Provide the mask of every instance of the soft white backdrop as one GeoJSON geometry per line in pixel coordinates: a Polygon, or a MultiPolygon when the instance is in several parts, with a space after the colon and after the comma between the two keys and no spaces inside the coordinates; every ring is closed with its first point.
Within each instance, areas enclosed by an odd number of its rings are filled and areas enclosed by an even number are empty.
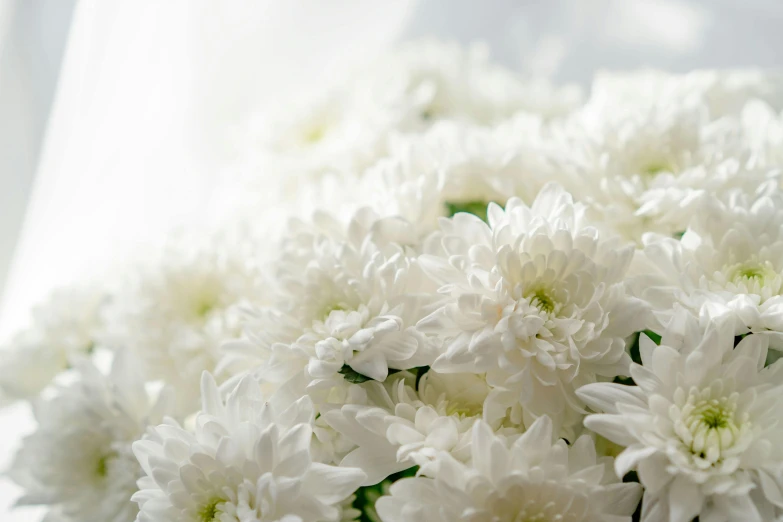
{"type": "MultiPolygon", "coordinates": [[[[107,267],[155,243],[175,224],[201,220],[229,150],[224,146],[227,133],[249,107],[274,105],[292,96],[317,91],[342,72],[400,39],[431,34],[463,41],[487,39],[497,57],[506,64],[585,84],[596,69],[653,66],[678,71],[699,67],[759,65],[769,67],[781,66],[783,4],[778,0],[483,0],[411,0],[395,1],[337,0],[327,3],[311,0],[234,0],[226,3],[207,0],[80,0],[75,11],[60,78],[21,235],[13,257],[0,313],[0,334],[5,335],[24,322],[30,306],[56,285],[82,278],[97,277],[107,267]]],[[[23,407],[0,413],[0,466],[4,466],[20,435],[31,427],[23,407]]],[[[5,228],[0,227],[0,254],[8,253],[24,206],[22,194],[13,206],[3,207],[5,228]]],[[[36,521],[40,510],[3,514],[18,491],[5,481],[0,482],[0,518],[4,521],[36,521]]],[[[2,129],[26,130],[34,116],[19,112],[2,129]]],[[[10,191],[8,154],[0,162],[0,197],[10,191]]],[[[15,68],[0,60],[0,77],[22,70],[31,58],[22,55],[15,68]]],[[[8,32],[7,0],[0,0],[0,36],[8,32]]],[[[34,133],[28,133],[32,142],[28,149],[38,151],[34,133]]],[[[0,138],[7,148],[10,142],[6,131],[0,138]]],[[[45,108],[32,104],[44,120],[45,108]]]]}

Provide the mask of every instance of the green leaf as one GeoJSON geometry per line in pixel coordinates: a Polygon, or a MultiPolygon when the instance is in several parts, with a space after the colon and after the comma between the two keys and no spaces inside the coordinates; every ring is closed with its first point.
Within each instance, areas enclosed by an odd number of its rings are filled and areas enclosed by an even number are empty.
{"type": "Polygon", "coordinates": [[[401,479],[415,476],[419,468],[417,465],[407,469],[391,475],[377,484],[360,488],[355,492],[356,497],[353,503],[353,507],[362,513],[359,519],[360,522],[381,522],[375,510],[374,506],[377,499],[384,495],[388,494],[390,486],[396,481],[401,479]]]}
{"type": "Polygon", "coordinates": [[[345,380],[349,382],[355,384],[359,384],[371,380],[371,378],[357,372],[345,363],[338,372],[343,375],[345,380]]]}
{"type": "MultiPolygon", "coordinates": [[[[640,483],[637,473],[634,471],[629,471],[623,478],[623,483],[640,483]]],[[[639,522],[641,515],[642,502],[640,501],[632,517],[632,522],[639,522]]]]}
{"type": "Polygon", "coordinates": [[[643,333],[654,342],[655,342],[656,345],[660,345],[662,336],[658,334],[649,330],[645,330],[641,333],[643,333]]]}
{"type": "MultiPolygon", "coordinates": [[[[633,362],[640,365],[642,364],[640,353],[639,344],[640,335],[644,334],[654,342],[660,346],[661,336],[649,330],[645,330],[642,332],[638,332],[634,334],[628,352],[633,362]]],[[[633,379],[628,376],[618,376],[613,379],[613,382],[625,385],[635,385],[633,379]]]]}
{"type": "Polygon", "coordinates": [[[419,386],[419,384],[423,376],[430,370],[430,366],[422,366],[424,367],[419,367],[415,369],[416,371],[415,388],[418,392],[419,386]]]}
{"type": "Polygon", "coordinates": [[[446,211],[448,217],[452,217],[458,213],[467,213],[472,214],[484,221],[487,222],[487,214],[488,206],[490,202],[482,200],[473,200],[475,201],[459,202],[445,202],[444,204],[446,211]]]}

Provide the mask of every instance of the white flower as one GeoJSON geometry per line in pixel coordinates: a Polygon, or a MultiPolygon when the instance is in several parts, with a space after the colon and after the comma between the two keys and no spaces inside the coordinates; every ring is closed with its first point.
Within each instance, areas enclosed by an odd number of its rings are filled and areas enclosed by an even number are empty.
{"type": "Polygon", "coordinates": [[[129,353],[121,352],[116,355],[110,375],[104,375],[85,360],[78,361],[79,380],[68,387],[59,388],[56,396],[36,404],[35,415],[39,425],[38,430],[26,438],[13,463],[10,475],[26,491],[19,504],[46,504],[63,520],[75,522],[130,522],[134,520],[138,509],[129,499],[136,489],[136,481],[142,472],[131,451],[131,443],[141,436],[148,424],[160,422],[168,404],[165,393],[154,404],[145,389],[143,374],[129,353]]]}
{"type": "Polygon", "coordinates": [[[384,522],[450,522],[458,520],[473,522],[561,521],[566,522],[629,522],[641,496],[638,484],[622,484],[614,477],[611,470],[611,458],[597,459],[592,440],[585,434],[570,447],[562,440],[553,443],[552,424],[547,417],[541,417],[520,437],[510,444],[502,438],[495,436],[486,424],[479,422],[473,428],[471,449],[473,465],[464,465],[448,454],[441,454],[435,462],[422,469],[422,473],[434,478],[419,477],[400,480],[391,486],[391,496],[382,497],[376,504],[376,509],[384,522]]]}
{"type": "Polygon", "coordinates": [[[226,345],[228,354],[221,367],[233,369],[254,369],[259,381],[283,383],[305,369],[312,388],[327,388],[344,383],[341,373],[351,382],[359,382],[368,378],[384,381],[390,369],[407,369],[428,364],[434,357],[428,343],[413,327],[428,310],[426,306],[433,298],[434,288],[422,274],[413,257],[413,250],[406,245],[416,240],[411,232],[412,226],[399,218],[378,219],[370,209],[363,209],[346,227],[325,213],[318,213],[313,224],[294,222],[283,244],[278,266],[278,288],[271,308],[258,310],[245,329],[250,339],[226,345]]]}
{"type": "Polygon", "coordinates": [[[81,287],[74,286],[59,289],[52,293],[47,302],[33,308],[31,324],[16,334],[0,352],[2,359],[0,363],[0,397],[11,399],[32,399],[51,383],[57,374],[67,369],[72,359],[90,353],[96,345],[102,325],[100,311],[105,301],[105,294],[90,286],[81,287]]]}
{"type": "Polygon", "coordinates": [[[357,92],[381,101],[405,117],[404,121],[409,128],[420,128],[438,120],[447,119],[486,124],[498,123],[520,111],[551,117],[564,115],[581,103],[581,90],[575,86],[557,88],[542,79],[524,78],[492,62],[486,45],[474,44],[466,50],[454,43],[445,43],[432,40],[422,40],[403,43],[387,55],[377,60],[359,75],[357,92]]]}
{"type": "Polygon", "coordinates": [[[439,217],[449,217],[460,211],[469,211],[485,218],[488,204],[494,202],[501,204],[516,196],[530,203],[548,180],[540,174],[548,172],[538,164],[537,142],[542,124],[539,118],[520,117],[505,124],[489,128],[455,122],[440,122],[424,134],[402,136],[390,141],[390,154],[362,175],[362,193],[381,215],[400,215],[415,226],[422,237],[436,229],[439,217]]]}
{"type": "Polygon", "coordinates": [[[766,163],[757,160],[738,116],[727,116],[713,121],[702,99],[689,103],[674,100],[670,103],[660,103],[647,107],[629,106],[616,110],[591,102],[553,132],[556,137],[548,154],[553,165],[552,173],[595,212],[596,217],[629,239],[639,241],[644,232],[656,232],[670,236],[683,231],[697,210],[700,197],[706,194],[722,199],[738,189],[753,195],[762,185],[779,185],[779,172],[766,163]]]}
{"type": "Polygon", "coordinates": [[[440,292],[448,297],[439,309],[419,323],[419,329],[442,340],[447,350],[432,365],[436,371],[486,373],[489,385],[513,391],[509,406],[520,401],[528,425],[535,416],[547,414],[565,426],[579,420],[581,405],[574,392],[582,384],[627,373],[630,358],[626,352],[625,338],[645,326],[646,316],[641,302],[626,295],[623,280],[634,249],[616,237],[604,235],[586,221],[584,206],[573,203],[571,196],[553,183],[544,188],[530,208],[517,199],[509,200],[505,211],[494,205],[489,208],[489,225],[472,215],[460,214],[449,220],[442,220],[441,231],[429,239],[428,254],[420,257],[421,266],[441,285],[440,292]]]}
{"type": "Polygon", "coordinates": [[[244,181],[260,190],[262,183],[278,183],[292,191],[296,190],[297,183],[309,182],[329,173],[342,172],[357,173],[369,166],[386,151],[386,139],[400,124],[400,114],[383,105],[381,97],[361,97],[351,83],[329,90],[319,98],[293,107],[288,106],[277,115],[261,114],[257,116],[258,123],[250,131],[249,136],[258,142],[246,144],[245,149],[260,155],[247,160],[248,164],[243,166],[244,181]]]}
{"type": "MultiPolygon", "coordinates": [[[[419,377],[407,372],[396,374],[384,383],[368,382],[365,386],[370,404],[348,404],[341,407],[328,408],[322,415],[330,425],[358,447],[347,454],[341,464],[360,467],[368,473],[368,483],[373,484],[391,474],[431,460],[440,452],[447,451],[460,461],[467,461],[470,457],[470,431],[474,423],[481,419],[491,390],[483,378],[473,374],[440,374],[431,370],[419,377]]],[[[503,432],[514,433],[519,431],[519,427],[509,427],[503,432]]],[[[501,421],[494,421],[492,426],[501,430],[501,421]]]]}
{"type": "Polygon", "coordinates": [[[764,370],[768,337],[752,335],[745,338],[735,347],[731,325],[710,322],[705,333],[699,326],[698,319],[679,309],[658,346],[645,335],[641,335],[640,350],[643,366],[634,364],[631,373],[637,387],[598,382],[582,388],[577,393],[591,408],[604,413],[588,416],[585,421],[586,427],[627,448],[615,460],[618,477],[635,468],[645,489],[642,516],[643,522],[690,522],[697,514],[702,522],[763,522],[780,516],[783,505],[783,450],[779,443],[783,434],[783,412],[778,404],[783,390],[780,363],[764,370]]]}
{"type": "Polygon", "coordinates": [[[680,240],[652,235],[644,236],[644,256],[639,258],[639,275],[633,283],[636,294],[649,302],[665,325],[675,312],[674,303],[689,309],[695,315],[705,314],[710,317],[728,317],[734,322],[736,336],[751,332],[769,334],[774,347],[783,348],[783,225],[780,194],[751,198],[736,192],[726,205],[713,197],[706,201],[680,240]]]}
{"type": "Polygon", "coordinates": [[[780,105],[776,108],[759,100],[755,100],[746,104],[741,114],[741,119],[744,136],[756,162],[773,168],[783,166],[783,116],[780,105]]]}
{"type": "Polygon", "coordinates": [[[250,377],[244,378],[223,402],[212,377],[205,372],[202,382],[202,409],[195,421],[195,429],[192,433],[171,422],[152,428],[143,440],[134,443],[133,449],[147,475],[138,482],[140,490],[132,499],[139,503],[139,522],[175,522],[195,520],[201,522],[337,522],[344,512],[340,503],[350,496],[365,478],[361,470],[324,465],[312,460],[310,450],[314,412],[309,398],[305,397],[290,404],[281,398],[264,399],[256,382],[250,377]]]}
{"type": "Polygon", "coordinates": [[[199,381],[202,371],[214,371],[219,355],[219,348],[224,341],[239,337],[241,331],[240,306],[247,302],[263,302],[263,279],[254,246],[226,233],[204,238],[185,236],[175,239],[161,253],[160,258],[138,269],[118,292],[107,312],[107,340],[114,346],[124,346],[140,356],[146,364],[150,379],[161,379],[175,387],[181,407],[188,413],[194,410],[197,404],[199,381]]]}
{"type": "Polygon", "coordinates": [[[783,109],[783,75],[777,72],[749,69],[737,69],[735,70],[698,70],[683,74],[674,74],[653,70],[643,70],[628,72],[599,72],[594,79],[591,90],[591,103],[600,103],[608,110],[615,110],[618,106],[647,107],[658,104],[678,103],[697,100],[704,102],[712,117],[717,118],[728,115],[737,115],[743,110],[747,102],[754,100],[763,100],[779,110],[783,109]]]}
{"type": "MultiPolygon", "coordinates": [[[[547,118],[567,114],[581,103],[581,90],[573,86],[558,88],[541,79],[524,78],[491,62],[485,46],[475,45],[466,51],[458,45],[426,40],[404,43],[356,72],[340,84],[322,89],[317,99],[280,108],[279,114],[258,114],[253,120],[261,124],[251,124],[239,148],[243,156],[229,172],[238,188],[230,197],[249,213],[263,207],[262,221],[276,222],[263,215],[284,208],[296,213],[303,199],[307,201],[321,193],[320,185],[334,186],[333,177],[344,178],[336,183],[348,191],[364,171],[380,159],[389,155],[392,140],[416,136],[438,122],[448,121],[479,125],[494,125],[521,113],[547,118]]],[[[336,207],[328,204],[324,209],[334,212],[336,207]]],[[[342,194],[336,192],[331,195],[342,201],[342,194]]]]}

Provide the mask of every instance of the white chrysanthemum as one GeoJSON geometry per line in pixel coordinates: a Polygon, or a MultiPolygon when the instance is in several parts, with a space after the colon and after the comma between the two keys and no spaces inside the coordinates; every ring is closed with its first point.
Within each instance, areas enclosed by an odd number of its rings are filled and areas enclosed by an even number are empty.
{"type": "Polygon", "coordinates": [[[630,72],[599,72],[594,79],[591,89],[591,103],[600,103],[610,110],[620,107],[648,107],[662,103],[678,103],[697,100],[703,101],[713,118],[739,114],[750,100],[763,100],[779,110],[783,109],[783,75],[777,72],[750,69],[738,70],[697,70],[684,74],[675,74],[654,70],[642,70],[630,72]]]}
{"type": "MultiPolygon", "coordinates": [[[[337,183],[348,190],[363,171],[388,154],[391,140],[416,135],[443,121],[454,121],[477,125],[494,125],[520,113],[551,117],[567,114],[581,103],[581,90],[573,86],[558,88],[543,80],[524,78],[491,62],[485,46],[476,45],[466,50],[457,45],[426,40],[406,43],[378,58],[315,100],[297,108],[285,107],[279,115],[261,114],[255,119],[260,125],[249,129],[240,149],[246,157],[240,159],[229,174],[240,172],[237,188],[227,199],[236,201],[249,214],[256,208],[272,209],[285,207],[295,213],[302,207],[298,203],[320,194],[322,182],[332,188],[331,176],[346,177],[337,183]]],[[[342,193],[334,192],[332,196],[343,201],[342,193]]],[[[326,208],[334,212],[336,204],[326,208]]]]}
{"type": "Polygon", "coordinates": [[[383,104],[382,98],[362,96],[351,83],[335,88],[321,97],[297,108],[288,107],[277,116],[259,115],[261,127],[250,132],[250,136],[259,142],[245,144],[248,149],[261,155],[252,159],[244,174],[251,177],[244,181],[252,183],[277,182],[295,192],[297,183],[313,181],[326,174],[337,172],[360,172],[385,153],[387,136],[400,127],[402,115],[383,104]]]}
{"type": "Polygon", "coordinates": [[[200,376],[203,371],[213,371],[219,358],[219,347],[227,340],[240,337],[240,306],[247,302],[263,302],[263,278],[253,246],[225,234],[204,239],[183,237],[166,246],[159,259],[139,269],[118,292],[114,301],[107,311],[107,340],[114,346],[124,346],[140,356],[146,364],[150,379],[160,379],[175,386],[180,404],[187,413],[196,409],[200,376]]]}
{"type": "Polygon", "coordinates": [[[742,130],[744,139],[749,147],[755,162],[761,165],[765,165],[771,168],[781,168],[783,164],[783,114],[780,107],[775,108],[759,100],[755,100],[746,104],[741,114],[742,130]]]}
{"type": "Polygon", "coordinates": [[[742,194],[737,194],[726,204],[712,198],[702,207],[680,240],[652,235],[645,236],[644,256],[640,258],[638,270],[642,272],[633,283],[636,294],[649,302],[664,325],[673,316],[675,302],[686,308],[696,315],[703,313],[713,317],[727,317],[735,321],[735,335],[750,333],[769,333],[774,347],[783,348],[783,244],[783,213],[780,195],[749,198],[742,194]]]}
{"type": "Polygon", "coordinates": [[[133,522],[138,509],[129,499],[137,489],[136,481],[141,475],[141,469],[131,451],[131,444],[143,434],[148,424],[160,423],[169,402],[163,400],[165,394],[153,403],[145,389],[144,377],[135,361],[125,351],[116,355],[110,375],[104,375],[84,359],[78,362],[79,380],[68,387],[59,388],[56,396],[36,404],[35,415],[39,425],[38,430],[25,439],[9,474],[26,491],[19,504],[44,504],[52,507],[52,520],[75,522],[133,522]]]}
{"type": "Polygon", "coordinates": [[[463,464],[448,454],[441,454],[436,461],[422,469],[422,473],[434,478],[419,477],[400,480],[391,486],[391,496],[382,497],[376,504],[376,510],[384,522],[450,522],[458,520],[473,522],[561,521],[566,522],[630,522],[641,493],[638,484],[621,484],[611,471],[611,458],[598,459],[590,436],[582,436],[570,447],[562,440],[553,441],[552,425],[548,417],[541,417],[520,437],[511,443],[493,434],[489,426],[482,422],[477,423],[472,430],[472,465],[463,464]]]}
{"type": "Polygon", "coordinates": [[[414,328],[417,321],[429,311],[426,306],[434,297],[434,288],[425,278],[416,263],[410,245],[415,240],[409,223],[397,218],[380,219],[368,208],[357,213],[347,227],[326,214],[318,213],[313,224],[294,222],[283,244],[278,266],[279,287],[271,308],[257,311],[246,329],[249,339],[227,345],[228,355],[222,366],[237,372],[254,368],[258,379],[267,382],[284,382],[305,368],[311,387],[328,387],[343,381],[341,372],[349,382],[359,382],[368,378],[383,381],[391,369],[407,369],[428,364],[433,358],[427,342],[414,328]]]}
{"type": "Polygon", "coordinates": [[[466,49],[454,43],[445,43],[432,40],[424,40],[404,43],[387,55],[377,60],[359,76],[357,91],[362,95],[384,103],[405,116],[404,121],[408,128],[421,128],[436,121],[445,119],[487,124],[497,123],[519,112],[525,112],[551,117],[567,114],[581,103],[581,91],[577,86],[555,87],[541,79],[524,78],[491,62],[487,45],[475,44],[466,49]]]}
{"type": "Polygon", "coordinates": [[[737,189],[752,194],[765,187],[778,185],[779,171],[756,159],[738,117],[729,116],[713,121],[703,103],[672,102],[645,107],[626,107],[618,110],[598,104],[589,104],[553,132],[558,136],[547,154],[551,159],[553,174],[593,210],[597,217],[629,239],[639,241],[643,233],[652,231],[672,236],[683,231],[696,211],[699,198],[706,194],[723,199],[737,189]]]}
{"type": "MultiPolygon", "coordinates": [[[[407,372],[398,373],[384,383],[373,382],[365,384],[369,404],[353,404],[327,409],[323,415],[327,422],[347,439],[353,441],[357,447],[346,456],[341,465],[362,467],[368,474],[368,483],[374,484],[388,475],[432,459],[440,452],[447,451],[460,461],[467,461],[470,457],[470,431],[474,423],[482,418],[491,390],[483,377],[473,374],[440,374],[431,370],[419,378],[407,372]]],[[[516,433],[518,428],[510,427],[503,432],[516,433]]],[[[493,427],[501,429],[500,420],[493,422],[493,427]]]]}
{"type": "Polygon", "coordinates": [[[250,377],[244,378],[223,402],[212,377],[205,372],[202,382],[202,410],[195,419],[195,432],[190,432],[171,422],[152,428],[143,440],[134,443],[133,449],[147,475],[138,481],[140,490],[132,499],[139,503],[139,522],[179,522],[184,521],[213,522],[337,522],[344,512],[341,503],[355,491],[365,477],[362,470],[330,466],[312,461],[310,450],[314,412],[311,401],[306,396],[290,404],[279,398],[264,399],[256,382],[250,377]]]}
{"type": "Polygon", "coordinates": [[[504,203],[513,196],[531,202],[547,180],[539,174],[547,172],[537,164],[538,156],[535,149],[541,123],[539,119],[531,117],[521,117],[502,125],[490,128],[454,122],[442,122],[423,134],[402,136],[391,141],[389,155],[365,173],[361,181],[361,192],[373,207],[383,215],[400,215],[415,225],[420,235],[424,236],[437,228],[439,217],[448,217],[460,211],[467,211],[485,218],[488,204],[492,202],[504,203]]]}
{"type": "Polygon", "coordinates": [[[579,420],[581,405],[574,393],[575,388],[601,377],[608,378],[627,373],[630,358],[626,352],[625,338],[645,326],[646,316],[641,301],[626,295],[623,280],[634,249],[616,237],[606,237],[586,221],[584,208],[559,186],[552,184],[543,189],[530,208],[517,199],[510,200],[504,210],[494,204],[489,208],[489,225],[472,215],[460,214],[442,222],[441,231],[429,239],[428,253],[418,260],[427,273],[442,285],[440,292],[448,297],[439,309],[419,323],[419,329],[442,340],[447,350],[432,365],[437,371],[486,373],[490,385],[513,391],[511,404],[521,402],[527,425],[534,416],[548,414],[565,426],[579,420]]]}
{"type": "Polygon", "coordinates": [[[602,383],[591,384],[578,391],[579,396],[596,411],[605,412],[585,418],[586,427],[627,448],[616,458],[615,467],[619,477],[635,468],[645,489],[641,519],[645,522],[690,522],[697,514],[702,522],[764,522],[781,515],[783,507],[783,448],[779,445],[783,432],[783,411],[780,407],[782,362],[766,369],[767,336],[749,335],[734,348],[735,337],[731,325],[710,323],[705,333],[699,326],[697,319],[680,309],[664,334],[659,347],[643,334],[640,340],[641,365],[632,364],[631,373],[637,386],[602,383]]]}
{"type": "Polygon", "coordinates": [[[0,352],[0,398],[15,399],[31,399],[49,385],[57,374],[67,369],[72,358],[86,355],[95,348],[102,325],[100,314],[106,295],[93,287],[73,287],[59,289],[51,294],[47,302],[33,308],[31,325],[15,335],[0,352]]]}

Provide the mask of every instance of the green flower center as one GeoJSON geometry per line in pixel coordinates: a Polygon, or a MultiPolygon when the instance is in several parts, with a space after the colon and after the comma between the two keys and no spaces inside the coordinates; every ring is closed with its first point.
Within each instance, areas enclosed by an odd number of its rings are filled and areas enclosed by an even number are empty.
{"type": "Polygon", "coordinates": [[[675,168],[672,163],[664,160],[657,160],[649,163],[642,167],[641,172],[644,176],[652,177],[656,176],[664,172],[673,172],[675,168]]]}
{"type": "Polygon", "coordinates": [[[348,311],[349,309],[348,307],[340,303],[333,303],[325,306],[322,310],[320,314],[322,321],[326,321],[328,319],[332,312],[337,311],[348,311]]]}
{"type": "Polygon", "coordinates": [[[321,141],[325,136],[327,131],[326,126],[320,125],[318,126],[314,126],[306,131],[304,134],[304,142],[313,144],[321,141]]]}
{"type": "Polygon", "coordinates": [[[450,401],[446,408],[446,413],[450,416],[455,415],[461,418],[468,418],[477,416],[481,414],[483,409],[481,405],[476,405],[458,401],[450,401]]]}
{"type": "Polygon", "coordinates": [[[685,431],[679,432],[684,443],[688,446],[690,451],[696,458],[704,460],[713,465],[722,459],[723,452],[732,447],[745,431],[749,429],[747,414],[738,415],[737,406],[738,394],[734,393],[727,397],[715,398],[709,398],[709,391],[692,393],[682,411],[685,431]]]}
{"type": "Polygon", "coordinates": [[[211,501],[200,510],[198,511],[198,515],[197,522],[213,522],[216,520],[218,513],[218,505],[224,501],[220,499],[215,499],[211,501]]]}
{"type": "Polygon", "coordinates": [[[758,261],[748,261],[750,262],[740,263],[730,266],[725,269],[726,276],[728,280],[736,284],[740,284],[757,283],[763,286],[766,281],[773,279],[778,275],[769,261],[762,262],[758,261]]]}
{"type": "Polygon", "coordinates": [[[763,271],[757,267],[752,267],[750,268],[745,268],[739,272],[738,276],[745,278],[761,279],[763,276],[763,271]]]}
{"type": "Polygon", "coordinates": [[[211,302],[204,301],[199,303],[198,303],[195,309],[195,312],[198,318],[205,318],[216,306],[211,302]]]}
{"type": "Polygon", "coordinates": [[[727,427],[731,418],[731,413],[719,407],[708,406],[701,414],[701,422],[709,429],[719,429],[727,427]]]}
{"type": "Polygon", "coordinates": [[[108,462],[111,457],[110,455],[105,455],[100,457],[97,463],[95,471],[98,476],[103,478],[107,476],[108,472],[108,462]]]}
{"type": "Polygon", "coordinates": [[[533,291],[527,296],[531,305],[548,314],[551,314],[555,312],[558,304],[549,291],[540,288],[533,291]]]}

